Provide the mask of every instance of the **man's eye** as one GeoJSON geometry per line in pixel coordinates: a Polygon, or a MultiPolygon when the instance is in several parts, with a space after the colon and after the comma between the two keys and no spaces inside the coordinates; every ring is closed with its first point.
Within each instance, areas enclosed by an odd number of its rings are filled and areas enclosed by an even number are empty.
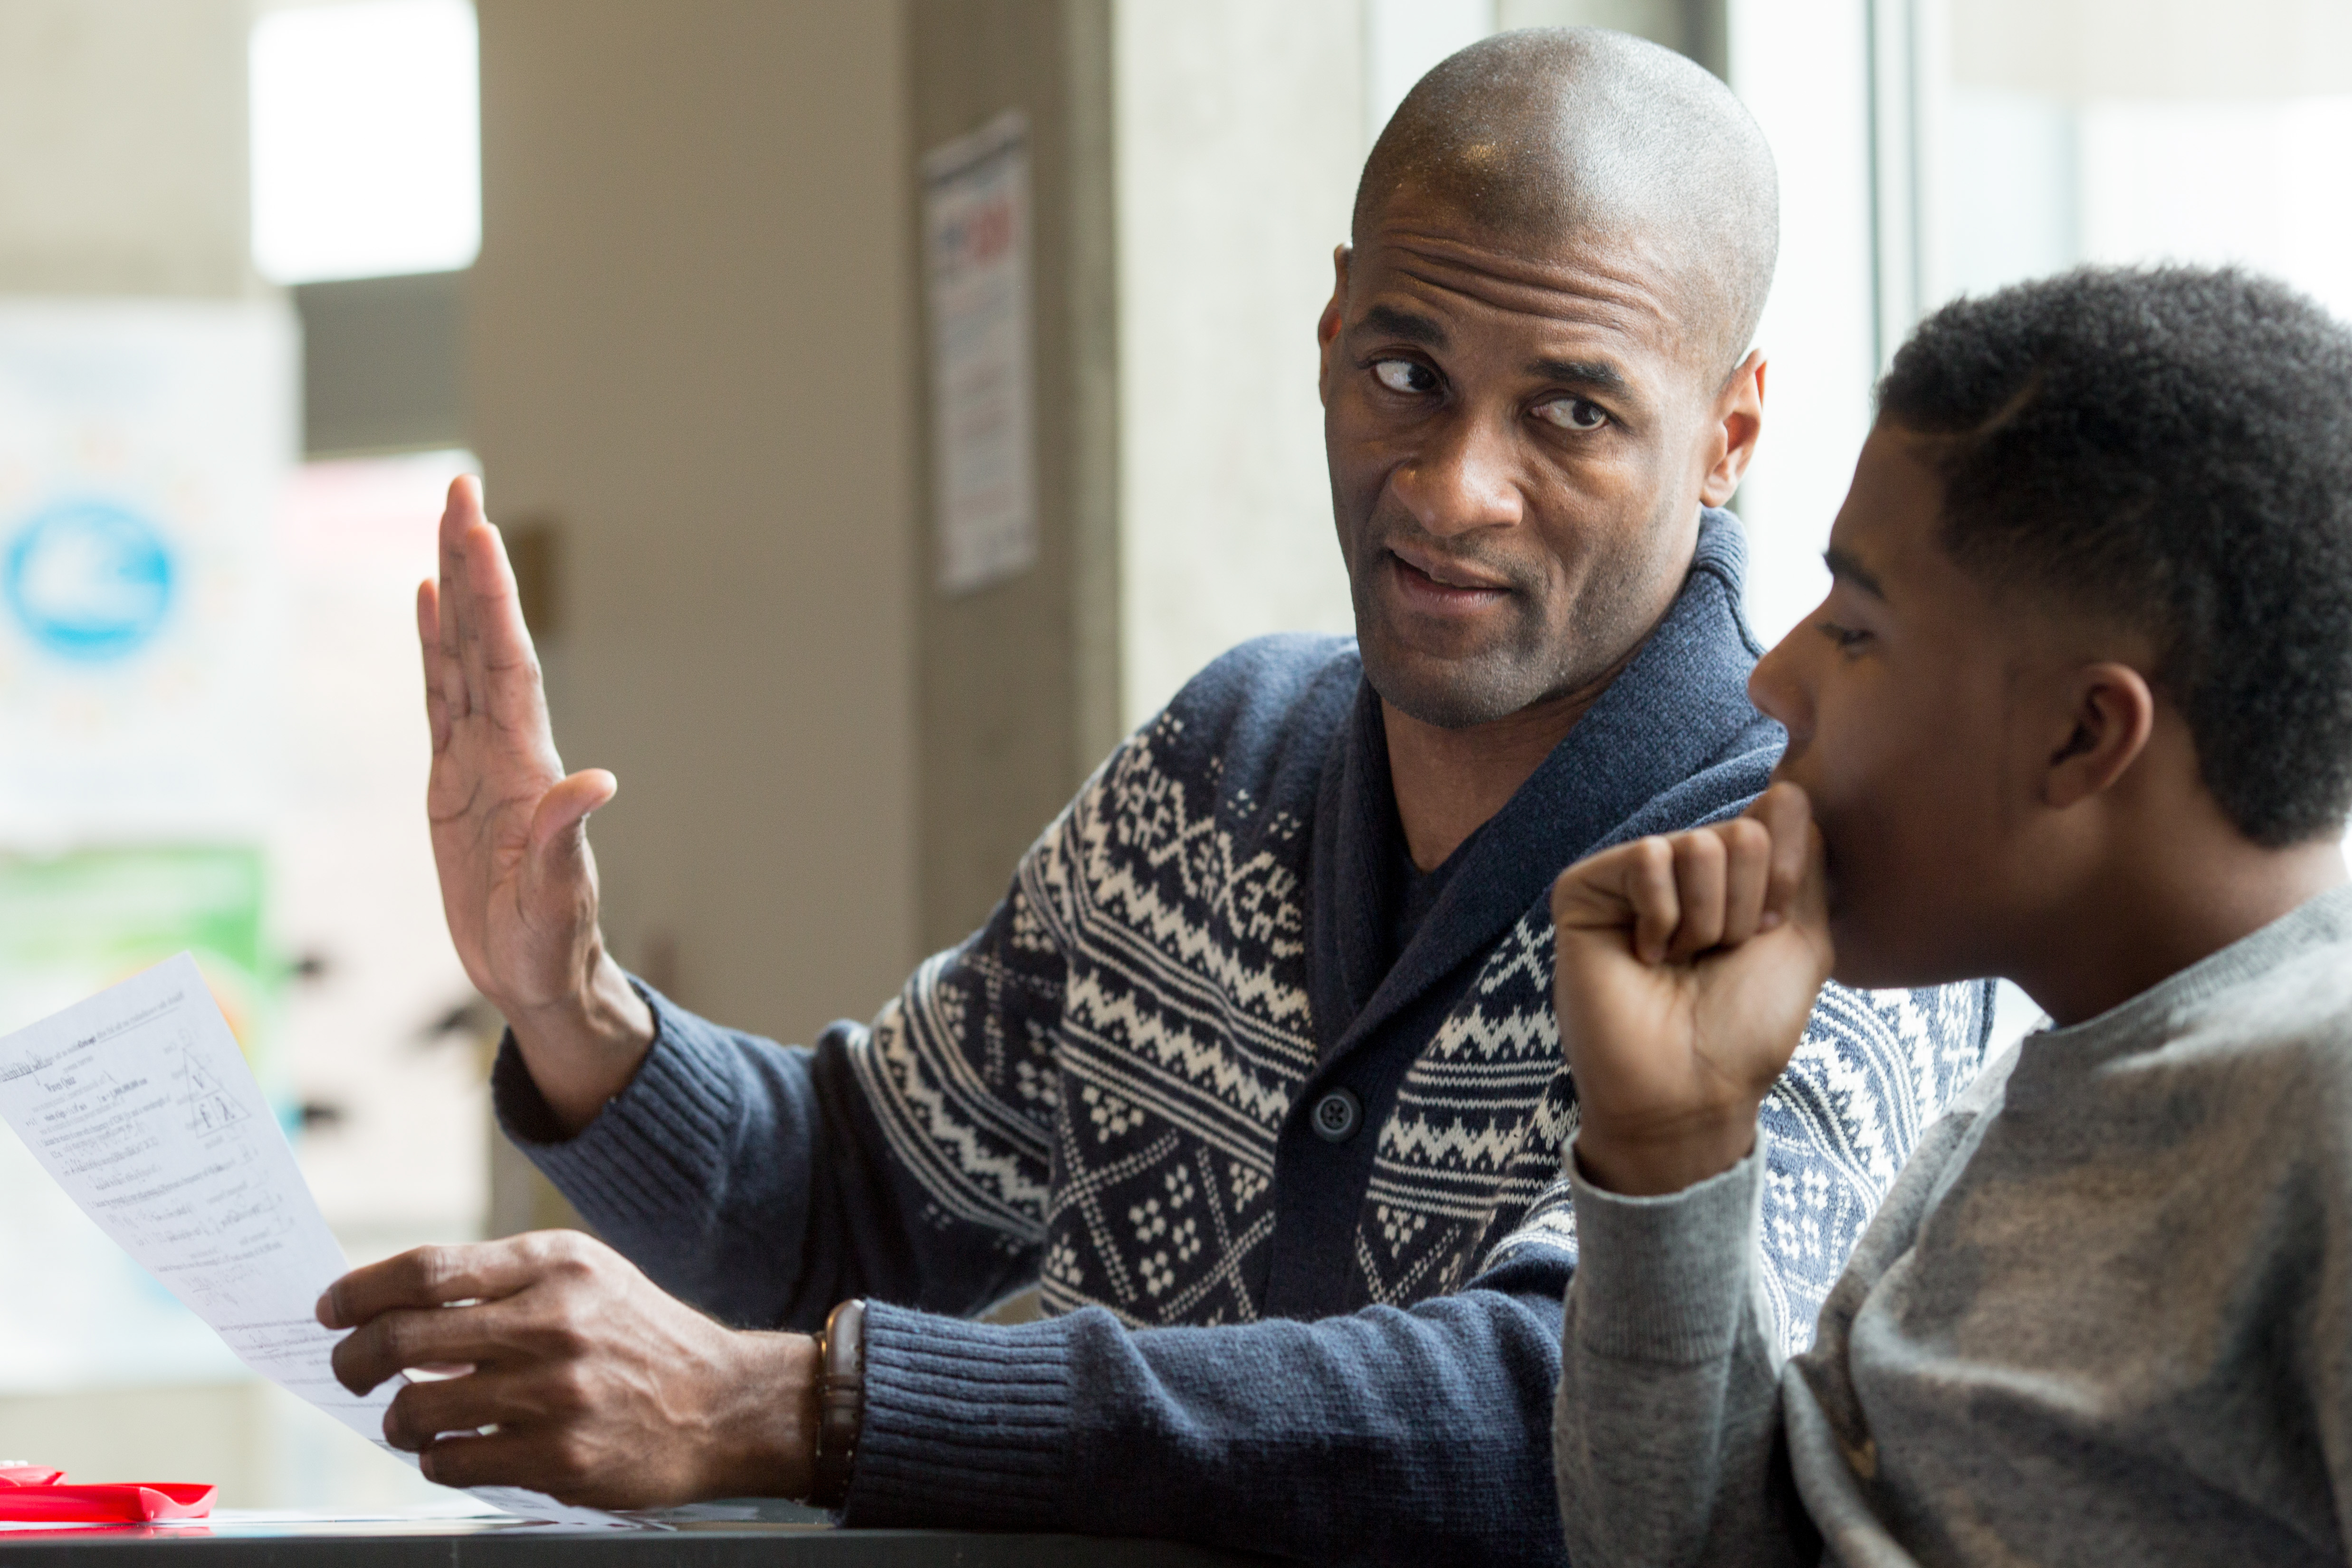
{"type": "Polygon", "coordinates": [[[1437,384],[1435,374],[1427,367],[1414,361],[1392,359],[1377,362],[1372,368],[1374,374],[1383,386],[1399,393],[1418,394],[1434,390],[1437,384]]]}
{"type": "Polygon", "coordinates": [[[1599,428],[1607,422],[1608,416],[1604,410],[1587,399],[1576,397],[1555,398],[1539,405],[1536,411],[1539,416],[1559,427],[1578,431],[1591,431],[1599,428]]]}

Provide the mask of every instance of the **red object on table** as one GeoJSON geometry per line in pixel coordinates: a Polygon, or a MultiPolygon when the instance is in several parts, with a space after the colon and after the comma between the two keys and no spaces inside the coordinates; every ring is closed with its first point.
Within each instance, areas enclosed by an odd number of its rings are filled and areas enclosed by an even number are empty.
{"type": "Polygon", "coordinates": [[[209,1517],[215,1488],[209,1485],[163,1483],[78,1486],[63,1484],[64,1473],[46,1467],[0,1466],[0,1521],[66,1522],[145,1522],[209,1517]]]}

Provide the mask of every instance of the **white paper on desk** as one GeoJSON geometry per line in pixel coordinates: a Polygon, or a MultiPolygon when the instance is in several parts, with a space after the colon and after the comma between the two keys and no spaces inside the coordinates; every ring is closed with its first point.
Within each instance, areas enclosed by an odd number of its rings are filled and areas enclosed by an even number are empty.
{"type": "MultiPolygon", "coordinates": [[[[315,1301],[349,1266],[191,955],[184,953],[0,1041],[0,1113],[76,1203],[145,1268],[209,1324],[247,1365],[413,1467],[418,1460],[383,1442],[383,1419],[400,1381],[354,1397],[334,1379],[329,1357],[339,1336],[316,1321],[315,1301]]],[[[637,1528],[636,1522],[516,1489],[478,1488],[474,1496],[523,1517],[565,1524],[637,1528]]]]}

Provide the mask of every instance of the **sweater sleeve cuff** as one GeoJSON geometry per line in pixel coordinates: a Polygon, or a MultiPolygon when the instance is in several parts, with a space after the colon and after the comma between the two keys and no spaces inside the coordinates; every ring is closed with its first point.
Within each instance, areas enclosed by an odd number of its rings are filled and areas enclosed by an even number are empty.
{"type": "Polygon", "coordinates": [[[501,1041],[490,1080],[499,1123],[510,1141],[593,1223],[672,1224],[679,1213],[699,1213],[723,1181],[730,1131],[740,1116],[740,1086],[725,1066],[728,1043],[717,1029],[633,979],[632,984],[652,1010],[656,1024],[654,1044],[630,1083],[584,1128],[568,1139],[530,1075],[510,1028],[501,1041]]]}
{"type": "Polygon", "coordinates": [[[850,1524],[1058,1531],[1068,1529],[1065,1489],[1071,1424],[1072,1319],[1059,1317],[1014,1326],[966,1321],[869,1301],[866,1316],[865,1412],[844,1519],[850,1524]]]}
{"type": "Polygon", "coordinates": [[[1571,1151],[1567,1163],[1580,1245],[1579,1265],[1571,1285],[1574,1336],[1596,1354],[1674,1364],[1694,1364],[1729,1353],[1748,1303],[1768,1150],[1768,1134],[1759,1127],[1754,1150],[1731,1169],[1675,1194],[1650,1197],[1628,1197],[1591,1186],[1581,1176],[1571,1151]]]}

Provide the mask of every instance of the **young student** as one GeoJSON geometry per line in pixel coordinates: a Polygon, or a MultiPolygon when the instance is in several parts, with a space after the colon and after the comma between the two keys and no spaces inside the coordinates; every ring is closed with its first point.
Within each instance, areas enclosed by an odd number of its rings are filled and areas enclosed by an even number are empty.
{"type": "Polygon", "coordinates": [[[1757,667],[1750,690],[1790,736],[1773,789],[1738,821],[1615,848],[1573,866],[1556,883],[1559,1020],[1582,1109],[1570,1158],[1581,1256],[1567,1304],[1554,1455],[1570,1558],[1579,1568],[1696,1563],[2345,1563],[2352,1506],[2352,895],[2337,845],[2352,799],[2352,335],[2306,299],[2241,272],[2182,269],[2077,272],[1946,307],[1897,355],[1827,555],[1834,584],[1822,608],[1757,667]],[[1997,1061],[1916,1150],[1822,1310],[1811,1351],[1782,1364],[1780,1332],[1754,1287],[1766,1149],[1756,1110],[1793,1048],[1818,984],[1913,985],[1988,973],[2013,978],[2055,1021],[1997,1061]]]}

